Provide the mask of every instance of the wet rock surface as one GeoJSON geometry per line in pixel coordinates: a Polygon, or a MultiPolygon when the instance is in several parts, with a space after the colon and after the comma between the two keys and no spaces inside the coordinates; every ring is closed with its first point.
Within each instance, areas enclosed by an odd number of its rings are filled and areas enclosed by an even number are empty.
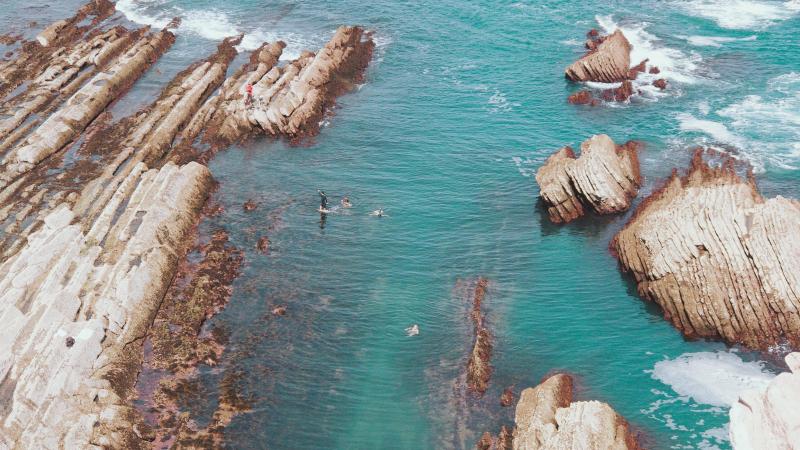
{"type": "Polygon", "coordinates": [[[611,244],[624,270],[631,273],[637,282],[639,294],[661,305],[665,317],[688,337],[718,338],[760,350],[784,343],[795,349],[800,343],[800,297],[800,276],[797,271],[800,255],[800,201],[779,197],[768,199],[761,196],[751,176],[739,176],[733,159],[698,148],[686,175],[680,176],[675,170],[665,184],[642,203],[626,226],[616,235],[611,244]],[[719,159],[713,166],[706,160],[719,159]]]}
{"type": "Polygon", "coordinates": [[[479,278],[476,282],[474,290],[471,315],[474,328],[474,343],[468,359],[467,368],[467,386],[469,390],[481,395],[486,392],[492,371],[490,363],[492,348],[492,336],[485,324],[485,318],[481,310],[482,304],[485,298],[488,285],[488,280],[484,278],[479,278]]]}
{"type": "Polygon", "coordinates": [[[609,214],[621,212],[629,208],[632,200],[637,194],[641,181],[638,158],[639,143],[632,141],[618,147],[607,135],[596,135],[581,144],[581,153],[578,158],[570,147],[565,147],[553,154],[536,173],[536,180],[540,188],[540,194],[551,220],[556,223],[565,223],[583,216],[587,208],[598,214],[609,214]]]}
{"type": "Polygon", "coordinates": [[[738,450],[753,450],[765,448],[790,449],[800,441],[800,415],[796,406],[800,403],[800,353],[790,353],[785,359],[790,371],[778,375],[763,391],[755,390],[741,393],[738,400],[730,409],[730,436],[733,447],[738,450]]]}
{"type": "Polygon", "coordinates": [[[513,450],[560,449],[638,449],[639,447],[626,421],[607,404],[596,401],[573,401],[573,381],[569,375],[559,373],[549,377],[536,387],[523,390],[517,404],[515,418],[516,427],[513,433],[513,450]]]}

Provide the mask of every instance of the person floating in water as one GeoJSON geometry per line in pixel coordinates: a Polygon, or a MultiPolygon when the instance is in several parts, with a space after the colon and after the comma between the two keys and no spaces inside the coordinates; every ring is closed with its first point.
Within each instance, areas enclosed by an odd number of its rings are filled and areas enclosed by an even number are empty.
{"type": "Polygon", "coordinates": [[[348,196],[344,196],[341,201],[341,204],[343,208],[351,208],[352,206],[348,196]]]}
{"type": "Polygon", "coordinates": [[[322,190],[318,190],[318,192],[320,196],[320,212],[327,212],[327,195],[322,190]]]}
{"type": "Polygon", "coordinates": [[[389,217],[383,212],[385,211],[381,208],[370,213],[370,215],[380,217],[389,217]]]}
{"type": "Polygon", "coordinates": [[[247,83],[246,88],[246,98],[245,105],[247,106],[251,106],[253,102],[253,86],[251,83],[247,83]]]}

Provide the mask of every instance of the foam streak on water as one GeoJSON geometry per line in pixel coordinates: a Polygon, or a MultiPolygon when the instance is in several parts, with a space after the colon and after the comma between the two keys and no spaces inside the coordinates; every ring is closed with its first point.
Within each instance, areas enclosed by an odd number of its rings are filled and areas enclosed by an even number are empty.
{"type": "Polygon", "coordinates": [[[758,30],[763,29],[779,21],[790,19],[800,10],[800,2],[793,0],[784,2],[757,0],[691,0],[677,2],[686,13],[714,20],[720,27],[732,29],[747,29],[758,30]]]}

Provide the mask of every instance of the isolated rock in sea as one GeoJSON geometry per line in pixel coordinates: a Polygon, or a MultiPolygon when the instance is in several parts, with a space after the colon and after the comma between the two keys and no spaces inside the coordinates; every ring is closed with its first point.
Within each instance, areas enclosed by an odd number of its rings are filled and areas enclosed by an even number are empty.
{"type": "Polygon", "coordinates": [[[512,388],[511,387],[507,387],[503,392],[501,395],[500,402],[501,406],[505,407],[509,406],[513,404],[514,398],[514,393],[512,388]]]}
{"type": "Polygon", "coordinates": [[[626,421],[605,403],[594,401],[573,401],[573,382],[569,375],[559,373],[549,377],[536,387],[523,390],[517,404],[515,417],[516,427],[513,434],[513,450],[562,449],[585,450],[626,449],[632,450],[640,448],[626,421]]]}
{"type": "Polygon", "coordinates": [[[573,81],[590,81],[611,83],[625,81],[628,77],[630,66],[630,52],[632,47],[620,29],[608,36],[604,37],[601,43],[594,49],[566,68],[565,77],[573,81]]]}
{"type": "Polygon", "coordinates": [[[766,199],[760,195],[752,177],[742,178],[736,172],[733,159],[698,148],[686,175],[682,177],[675,171],[663,186],[644,200],[628,223],[613,239],[611,246],[624,270],[633,273],[640,295],[657,303],[662,307],[665,317],[686,335],[692,337],[721,338],[730,343],[741,343],[751,348],[766,349],[776,344],[787,343],[795,349],[800,344],[800,273],[796,270],[800,263],[800,202],[782,197],[766,199]],[[704,158],[721,158],[721,167],[711,167],[704,158]]]}
{"type": "Polygon", "coordinates": [[[632,200],[636,195],[641,182],[639,170],[638,154],[639,144],[631,140],[623,146],[618,146],[606,135],[596,135],[581,144],[581,154],[578,158],[570,147],[565,147],[553,154],[536,173],[536,180],[540,188],[540,194],[552,221],[558,223],[568,222],[582,216],[588,208],[599,214],[610,214],[620,212],[629,208],[632,200]]]}
{"type": "Polygon", "coordinates": [[[661,78],[656,80],[651,84],[656,87],[662,90],[666,89],[667,87],[667,83],[665,79],[661,78]]]}
{"type": "Polygon", "coordinates": [[[594,99],[591,90],[582,90],[572,94],[567,98],[568,102],[572,104],[585,105],[595,106],[599,103],[598,100],[594,99]]]}
{"type": "Polygon", "coordinates": [[[794,448],[800,441],[800,391],[800,353],[791,353],[784,358],[791,372],[779,374],[763,391],[755,390],[740,394],[738,401],[730,409],[730,435],[733,448],[737,450],[784,449],[794,448]]]}
{"type": "Polygon", "coordinates": [[[634,91],[633,85],[630,80],[626,80],[621,83],[619,87],[614,88],[606,89],[601,92],[601,97],[604,101],[611,102],[624,102],[628,100],[635,92],[634,91]]]}

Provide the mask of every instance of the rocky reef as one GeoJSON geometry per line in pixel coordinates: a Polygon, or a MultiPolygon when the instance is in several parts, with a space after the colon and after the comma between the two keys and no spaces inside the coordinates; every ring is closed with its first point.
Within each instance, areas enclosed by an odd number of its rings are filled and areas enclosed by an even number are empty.
{"type": "MultiPolygon", "coordinates": [[[[239,90],[253,70],[267,64],[278,85],[272,85],[271,134],[293,138],[311,133],[335,97],[358,80],[368,62],[372,44],[358,27],[343,27],[317,56],[309,53],[285,66],[275,66],[282,43],[265,44],[236,75],[247,77],[224,80],[238,39],[227,39],[214,54],[177,74],[151,105],[113,124],[107,110],[175,41],[171,31],[129,30],[119,26],[104,27],[103,21],[115,12],[111,2],[93,0],[72,17],[45,28],[35,41],[21,43],[14,59],[0,64],[0,194],[0,316],[6,324],[0,335],[0,448],[147,448],[156,434],[131,404],[147,338],[152,335],[162,368],[186,375],[200,361],[213,364],[220,347],[198,336],[202,322],[223,306],[241,257],[220,233],[199,251],[206,258],[184,278],[191,291],[175,286],[174,275],[196,240],[196,227],[215,182],[205,164],[213,153],[194,139],[213,127],[213,137],[222,128],[215,118],[218,108],[237,108],[245,102],[239,90]],[[165,326],[166,316],[179,319],[180,334],[165,326]],[[348,47],[357,42],[362,53],[348,47]]],[[[223,390],[218,420],[212,430],[192,431],[191,442],[215,443],[218,432],[242,406],[233,389],[223,390]]],[[[243,137],[244,131],[223,135],[228,144],[243,137]]]]}
{"type": "Polygon", "coordinates": [[[606,135],[596,135],[582,143],[580,157],[576,156],[571,147],[565,147],[554,153],[537,172],[535,177],[540,189],[540,195],[551,220],[556,223],[565,223],[583,216],[587,208],[598,214],[614,214],[628,209],[641,184],[638,156],[640,145],[633,140],[619,147],[606,135]]]}
{"type": "Polygon", "coordinates": [[[642,203],[626,226],[616,235],[611,244],[624,270],[634,274],[640,296],[654,301],[662,307],[665,317],[688,337],[721,338],[730,343],[740,343],[755,349],[766,349],[777,344],[788,344],[795,349],[800,343],[800,275],[795,269],[800,263],[800,202],[779,196],[768,200],[761,196],[751,176],[738,176],[734,159],[698,148],[686,174],[680,177],[676,170],[665,184],[642,203]],[[707,158],[718,159],[719,164],[710,165],[707,158]]]}
{"type": "Polygon", "coordinates": [[[800,441],[800,412],[797,407],[800,402],[800,353],[791,353],[784,358],[791,372],[779,374],[763,391],[751,391],[740,394],[738,401],[730,409],[730,435],[733,448],[740,450],[754,450],[767,448],[776,449],[791,449],[800,441]]]}
{"type": "Polygon", "coordinates": [[[586,450],[615,449],[639,449],[638,444],[626,421],[607,404],[596,401],[573,401],[573,381],[569,375],[559,373],[549,377],[536,387],[523,390],[516,407],[515,420],[516,426],[513,433],[513,450],[560,449],[586,450]]]}
{"type": "Polygon", "coordinates": [[[492,336],[487,326],[486,328],[484,316],[481,310],[482,303],[485,297],[488,286],[488,280],[480,277],[477,281],[474,289],[471,315],[474,331],[474,343],[468,359],[467,370],[467,386],[470,391],[483,395],[486,392],[492,371],[490,363],[492,348],[492,336]]]}

